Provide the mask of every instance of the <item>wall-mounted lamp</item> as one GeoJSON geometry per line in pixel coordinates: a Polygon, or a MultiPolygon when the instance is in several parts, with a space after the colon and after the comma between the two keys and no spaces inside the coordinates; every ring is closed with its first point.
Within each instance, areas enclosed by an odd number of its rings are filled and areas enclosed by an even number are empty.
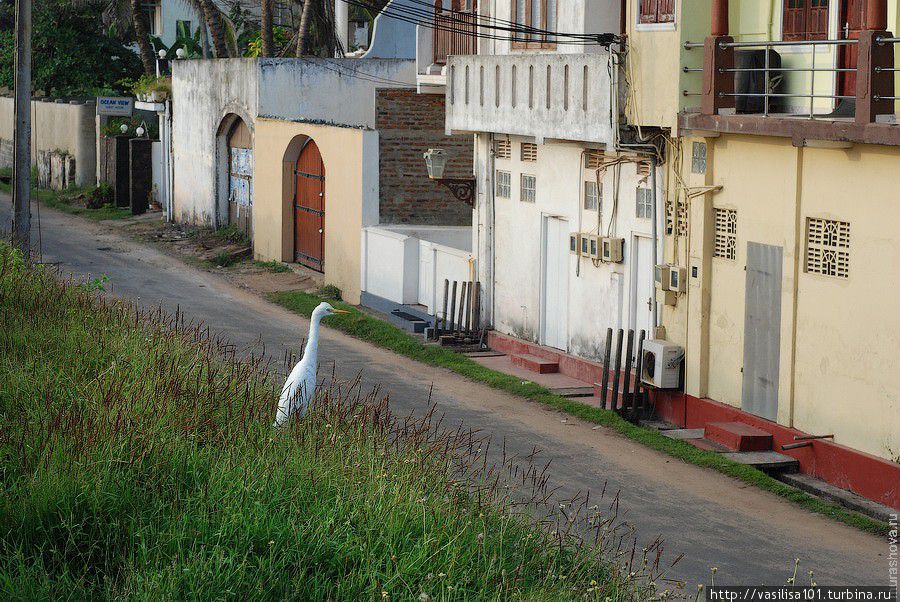
{"type": "Polygon", "coordinates": [[[424,155],[429,178],[435,180],[444,186],[450,189],[455,198],[473,207],[476,188],[476,182],[474,178],[445,178],[444,175],[448,160],[448,156],[443,149],[429,149],[424,155]]]}

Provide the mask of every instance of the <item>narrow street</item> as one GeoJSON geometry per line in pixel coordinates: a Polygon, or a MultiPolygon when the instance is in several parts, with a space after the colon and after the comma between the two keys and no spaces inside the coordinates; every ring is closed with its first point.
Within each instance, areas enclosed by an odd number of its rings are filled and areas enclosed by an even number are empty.
{"type": "MultiPolygon", "coordinates": [[[[378,385],[398,413],[425,410],[430,396],[449,425],[461,424],[506,442],[507,453],[526,455],[537,445],[545,461],[552,460],[550,486],[559,488],[563,495],[585,490],[597,493],[605,489],[608,499],[619,493],[619,516],[635,527],[639,546],[648,545],[659,535],[665,541],[664,567],[683,553],[684,557],[667,572],[666,579],[687,581],[687,591],[695,591],[695,582],[710,583],[711,567],[717,567],[716,584],[784,584],[794,569],[795,558],[801,558],[797,584],[808,584],[808,570],[814,571],[818,585],[886,584],[888,579],[887,546],[883,540],[800,509],[772,495],[716,473],[679,462],[608,431],[550,411],[541,406],[467,380],[449,371],[427,367],[326,328],[319,349],[323,371],[333,368],[340,378],[354,379],[361,372],[365,389],[378,385]]],[[[200,320],[244,350],[265,345],[265,350],[279,361],[285,349],[298,350],[307,328],[306,320],[226,282],[223,278],[190,266],[118,234],[108,227],[41,207],[40,222],[33,220],[34,248],[40,246],[45,263],[58,263],[62,272],[81,277],[109,276],[108,290],[146,306],[161,306],[170,312],[178,308],[190,319],[200,320]]],[[[10,202],[7,194],[0,199],[0,223],[5,233],[10,224],[10,202]]]]}

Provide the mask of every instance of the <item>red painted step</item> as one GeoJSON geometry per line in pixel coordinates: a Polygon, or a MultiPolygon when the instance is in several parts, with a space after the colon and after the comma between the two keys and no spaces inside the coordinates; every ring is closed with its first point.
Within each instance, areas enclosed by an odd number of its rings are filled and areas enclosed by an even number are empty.
{"type": "Polygon", "coordinates": [[[717,422],[707,424],[705,428],[705,438],[720,444],[732,450],[739,451],[764,451],[771,450],[773,438],[771,434],[758,428],[739,422],[717,422]]]}
{"type": "Polygon", "coordinates": [[[557,373],[559,370],[559,365],[557,361],[549,360],[528,354],[511,355],[511,362],[515,365],[540,374],[557,373]]]}

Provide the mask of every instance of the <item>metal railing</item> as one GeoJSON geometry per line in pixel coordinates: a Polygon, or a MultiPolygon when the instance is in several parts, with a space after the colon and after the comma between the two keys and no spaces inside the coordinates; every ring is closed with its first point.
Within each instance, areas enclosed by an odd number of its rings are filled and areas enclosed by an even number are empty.
{"type": "Polygon", "coordinates": [[[447,57],[453,55],[469,55],[477,53],[477,42],[478,14],[454,11],[436,11],[434,16],[433,39],[433,63],[438,64],[446,64],[447,57]]]}
{"type": "MultiPolygon", "coordinates": [[[[808,112],[804,113],[791,112],[790,116],[805,117],[810,119],[835,117],[836,106],[827,114],[816,114],[816,99],[831,99],[835,101],[856,100],[856,95],[816,92],[816,74],[825,73],[855,73],[857,68],[815,66],[819,47],[845,47],[859,44],[857,39],[840,39],[836,40],[769,41],[722,42],[718,45],[720,49],[764,49],[764,67],[739,67],[719,69],[719,73],[763,73],[764,79],[761,92],[718,92],[718,97],[751,98],[762,98],[762,114],[766,116],[770,114],[771,100],[793,98],[808,99],[808,112]],[[811,47],[810,56],[810,65],[806,67],[786,67],[772,64],[772,51],[779,47],[811,47]],[[809,73],[809,85],[808,92],[789,92],[777,91],[780,85],[786,81],[785,75],[792,73],[809,73]]],[[[684,42],[683,47],[687,50],[705,47],[703,43],[684,42]]],[[[704,68],[683,67],[685,73],[702,73],[704,68]]],[[[900,40],[893,38],[885,38],[878,41],[885,43],[900,40]]],[[[686,96],[702,95],[686,90],[682,92],[686,96]]],[[[880,97],[886,100],[892,97],[880,97]]],[[[761,111],[744,111],[752,113],[761,111]]],[[[835,89],[840,85],[836,82],[835,89]]]]}

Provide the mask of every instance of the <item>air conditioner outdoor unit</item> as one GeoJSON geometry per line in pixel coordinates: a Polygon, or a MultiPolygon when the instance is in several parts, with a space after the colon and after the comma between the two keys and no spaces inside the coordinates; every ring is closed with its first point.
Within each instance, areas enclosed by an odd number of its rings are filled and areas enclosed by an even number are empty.
{"type": "Polygon", "coordinates": [[[601,258],[604,262],[617,263],[621,263],[623,260],[624,238],[609,238],[605,237],[601,239],[601,258]]]}
{"type": "Polygon", "coordinates": [[[684,351],[682,347],[663,340],[651,339],[644,341],[643,345],[641,369],[641,381],[646,384],[659,389],[677,389],[680,384],[680,367],[684,358],[684,351]]]}
{"type": "Polygon", "coordinates": [[[670,265],[669,268],[669,285],[668,290],[682,293],[686,291],[686,269],[680,266],[670,265]]]}

